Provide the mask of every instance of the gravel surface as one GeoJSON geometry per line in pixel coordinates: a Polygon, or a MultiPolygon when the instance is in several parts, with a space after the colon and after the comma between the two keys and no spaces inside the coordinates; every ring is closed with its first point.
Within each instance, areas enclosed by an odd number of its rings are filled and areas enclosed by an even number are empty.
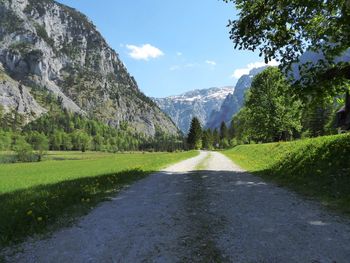
{"type": "Polygon", "coordinates": [[[53,234],[50,238],[43,240],[29,241],[12,250],[6,251],[6,259],[10,262],[70,262],[74,263],[101,262],[235,262],[248,263],[252,262],[271,263],[275,262],[346,263],[350,262],[350,221],[326,210],[317,203],[306,200],[291,192],[268,183],[243,171],[222,154],[215,152],[201,152],[199,156],[179,163],[139,181],[123,191],[110,201],[103,203],[82,219],[73,227],[63,229],[53,234]]]}

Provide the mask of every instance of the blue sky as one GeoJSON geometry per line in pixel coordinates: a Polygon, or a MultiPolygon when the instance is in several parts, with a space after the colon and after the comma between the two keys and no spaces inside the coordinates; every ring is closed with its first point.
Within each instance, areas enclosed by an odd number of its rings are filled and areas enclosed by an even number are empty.
{"type": "Polygon", "coordinates": [[[233,50],[233,44],[229,38],[229,32],[226,26],[230,18],[234,18],[236,14],[233,4],[227,4],[220,0],[179,0],[175,1],[159,0],[60,0],[58,1],[75,8],[88,16],[106,39],[110,46],[115,49],[131,74],[135,77],[141,90],[148,96],[161,97],[178,94],[189,90],[234,85],[238,77],[254,66],[259,66],[263,64],[257,53],[246,51],[233,50]]]}

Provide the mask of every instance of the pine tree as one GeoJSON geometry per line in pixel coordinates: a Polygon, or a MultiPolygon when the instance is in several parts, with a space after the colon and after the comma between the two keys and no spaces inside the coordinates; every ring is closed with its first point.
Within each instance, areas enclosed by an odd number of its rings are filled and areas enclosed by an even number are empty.
{"type": "Polygon", "coordinates": [[[198,119],[199,118],[194,117],[191,122],[191,124],[189,132],[187,139],[187,142],[190,149],[200,149],[202,146],[202,130],[200,122],[198,119]]]}
{"type": "Polygon", "coordinates": [[[203,149],[207,149],[209,150],[213,149],[213,135],[211,130],[209,129],[203,131],[202,140],[202,145],[203,149]]]}
{"type": "Polygon", "coordinates": [[[219,133],[216,127],[213,132],[213,144],[214,148],[218,148],[219,147],[220,137],[219,133]]]}
{"type": "Polygon", "coordinates": [[[221,140],[226,139],[228,139],[229,135],[228,129],[225,122],[223,121],[220,126],[220,138],[221,140]]]}

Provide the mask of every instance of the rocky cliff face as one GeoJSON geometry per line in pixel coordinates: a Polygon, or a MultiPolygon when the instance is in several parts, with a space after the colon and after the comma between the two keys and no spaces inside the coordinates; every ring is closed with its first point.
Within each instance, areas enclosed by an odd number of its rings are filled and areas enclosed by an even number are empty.
{"type": "Polygon", "coordinates": [[[234,89],[234,93],[227,96],[224,100],[219,110],[212,112],[208,121],[206,124],[207,127],[212,129],[219,128],[221,123],[224,121],[226,124],[230,123],[233,116],[235,114],[241,109],[244,103],[244,99],[245,93],[250,87],[253,79],[256,75],[263,71],[267,67],[256,68],[251,70],[248,75],[244,75],[238,80],[236,85],[234,89]]]}
{"type": "Polygon", "coordinates": [[[164,112],[168,114],[177,125],[184,134],[187,134],[192,118],[194,117],[198,117],[203,126],[206,124],[212,111],[218,111],[220,108],[223,101],[227,95],[233,93],[233,86],[228,86],[230,87],[214,88],[198,90],[191,91],[180,95],[163,98],[154,98],[154,100],[164,112]]]}
{"type": "Polygon", "coordinates": [[[24,116],[24,121],[29,122],[38,117],[42,114],[46,112],[46,110],[38,104],[30,93],[30,88],[20,84],[16,81],[11,78],[5,73],[3,68],[0,67],[0,103],[6,112],[13,110],[17,111],[20,114],[24,116]]]}
{"type": "Polygon", "coordinates": [[[111,49],[92,23],[84,15],[73,9],[50,0],[0,0],[0,62],[3,68],[3,74],[9,81],[5,84],[0,82],[0,102],[7,108],[22,108],[28,119],[35,118],[46,111],[35,100],[30,93],[30,89],[39,87],[60,98],[63,107],[73,112],[78,112],[87,116],[96,118],[108,124],[116,127],[122,122],[126,122],[138,132],[153,136],[157,127],[163,131],[175,135],[178,131],[173,122],[147,97],[140,91],[135,80],[129,73],[115,51],[111,49]],[[26,101],[26,107],[19,106],[20,95],[24,96],[22,102],[26,101]],[[19,89],[24,92],[14,92],[19,89]],[[14,91],[10,95],[9,90],[14,91]]]}

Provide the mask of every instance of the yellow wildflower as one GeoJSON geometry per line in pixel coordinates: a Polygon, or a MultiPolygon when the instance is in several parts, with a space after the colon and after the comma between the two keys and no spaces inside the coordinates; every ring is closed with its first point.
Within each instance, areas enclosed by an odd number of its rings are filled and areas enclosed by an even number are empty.
{"type": "Polygon", "coordinates": [[[33,212],[31,211],[33,210],[29,210],[27,213],[28,217],[30,214],[31,216],[33,212]]]}

